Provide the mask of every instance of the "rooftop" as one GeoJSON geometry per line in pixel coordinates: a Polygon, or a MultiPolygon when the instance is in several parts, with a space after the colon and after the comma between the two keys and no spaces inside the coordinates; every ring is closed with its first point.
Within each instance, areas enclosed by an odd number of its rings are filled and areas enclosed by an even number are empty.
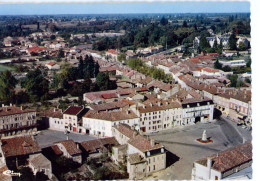
{"type": "Polygon", "coordinates": [[[21,136],[19,137],[10,138],[6,139],[2,139],[2,149],[5,157],[17,156],[24,155],[32,154],[34,153],[41,152],[41,150],[37,142],[34,138],[33,136],[21,136]]]}
{"type": "Polygon", "coordinates": [[[223,173],[231,169],[244,163],[248,162],[252,160],[252,146],[251,142],[246,142],[246,143],[236,146],[213,155],[196,161],[198,163],[202,165],[207,166],[207,158],[211,158],[212,160],[212,168],[223,173]]]}

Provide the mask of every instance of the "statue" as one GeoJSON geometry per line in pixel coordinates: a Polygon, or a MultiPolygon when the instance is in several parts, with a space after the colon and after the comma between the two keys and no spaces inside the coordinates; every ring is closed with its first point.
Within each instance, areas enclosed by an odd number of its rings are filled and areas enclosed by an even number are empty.
{"type": "Polygon", "coordinates": [[[207,141],[206,129],[205,131],[204,129],[202,136],[202,141],[207,141]]]}

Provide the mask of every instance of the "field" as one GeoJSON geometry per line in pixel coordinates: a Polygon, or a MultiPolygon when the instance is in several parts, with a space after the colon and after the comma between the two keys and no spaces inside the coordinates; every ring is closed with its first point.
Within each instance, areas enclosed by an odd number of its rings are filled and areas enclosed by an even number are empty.
{"type": "Polygon", "coordinates": [[[2,72],[6,70],[13,70],[13,68],[8,66],[2,65],[0,65],[0,72],[2,72]]]}

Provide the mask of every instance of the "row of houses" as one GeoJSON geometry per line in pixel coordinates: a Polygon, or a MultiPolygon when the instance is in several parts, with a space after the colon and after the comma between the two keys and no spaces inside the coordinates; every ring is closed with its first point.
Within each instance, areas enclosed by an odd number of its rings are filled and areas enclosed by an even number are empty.
{"type": "MultiPolygon", "coordinates": [[[[116,164],[121,163],[125,164],[127,167],[127,171],[129,175],[129,179],[141,179],[153,173],[166,168],[166,151],[163,145],[160,144],[139,134],[136,130],[125,124],[119,124],[112,127],[112,137],[79,142],[75,142],[72,140],[66,140],[55,142],[52,145],[45,148],[41,149],[36,139],[32,136],[19,136],[11,138],[1,139],[0,144],[0,168],[3,172],[9,169],[20,168],[25,166],[30,168],[35,176],[39,172],[44,173],[50,180],[55,178],[52,171],[52,163],[45,155],[47,152],[54,156],[58,157],[63,156],[74,161],[81,165],[84,160],[98,158],[103,154],[107,154],[116,164]]],[[[1,174],[0,178],[3,180],[12,180],[11,176],[1,174]]]]}
{"type": "Polygon", "coordinates": [[[63,112],[60,110],[53,109],[45,116],[49,116],[49,121],[50,129],[62,131],[66,130],[79,133],[88,134],[104,137],[108,136],[112,136],[112,127],[118,124],[123,123],[135,127],[138,131],[142,131],[144,133],[149,133],[173,128],[179,126],[190,125],[199,122],[207,123],[213,120],[214,105],[212,100],[206,98],[189,96],[183,100],[179,101],[176,93],[176,97],[166,100],[155,98],[148,99],[142,103],[138,101],[131,101],[124,99],[114,102],[111,99],[111,102],[96,105],[92,105],[85,107],[71,106],[63,112]]]}

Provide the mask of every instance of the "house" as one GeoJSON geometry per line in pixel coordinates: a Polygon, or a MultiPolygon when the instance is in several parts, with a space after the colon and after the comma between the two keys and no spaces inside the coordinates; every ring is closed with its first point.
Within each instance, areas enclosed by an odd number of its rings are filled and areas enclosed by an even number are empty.
{"type": "Polygon", "coordinates": [[[63,131],[67,130],[65,128],[65,121],[63,119],[63,114],[61,109],[54,108],[50,108],[50,109],[45,110],[43,114],[44,114],[43,117],[44,117],[43,120],[48,123],[46,123],[48,128],[52,130],[63,131]]]}
{"type": "MultiPolygon", "coordinates": [[[[119,124],[114,126],[112,132],[115,137],[122,146],[119,150],[117,146],[115,149],[119,151],[119,158],[124,156],[124,154],[127,158],[127,171],[129,174],[129,179],[141,179],[149,175],[154,172],[165,169],[166,167],[166,153],[164,148],[161,144],[157,143],[152,139],[148,139],[141,135],[136,131],[129,126],[124,124],[119,124]],[[126,153],[122,153],[125,149],[126,153]]],[[[114,157],[118,158],[118,152],[113,152],[115,153],[111,156],[116,155],[114,157]]]]}
{"type": "Polygon", "coordinates": [[[0,107],[0,136],[5,137],[14,135],[18,135],[26,133],[32,133],[37,131],[36,112],[37,111],[29,109],[25,109],[22,107],[17,107],[14,105],[9,105],[11,106],[6,106],[0,107]]]}
{"type": "Polygon", "coordinates": [[[183,110],[182,117],[182,121],[181,125],[185,125],[194,124],[198,122],[207,123],[213,120],[214,104],[212,100],[208,99],[205,99],[189,98],[182,101],[182,112],[183,110]]]}
{"type": "Polygon", "coordinates": [[[109,50],[105,52],[107,53],[105,54],[107,57],[111,57],[113,61],[114,60],[117,61],[118,56],[118,52],[116,50],[112,49],[109,50]]]}
{"type": "Polygon", "coordinates": [[[136,52],[135,54],[133,50],[127,50],[125,54],[126,56],[126,60],[130,59],[131,58],[136,58],[137,56],[136,52]]]}
{"type": "Polygon", "coordinates": [[[114,102],[115,99],[119,97],[118,96],[116,93],[116,90],[110,90],[106,91],[92,92],[83,94],[83,100],[87,102],[88,103],[96,103],[105,101],[108,102],[114,102]]]}
{"type": "Polygon", "coordinates": [[[181,105],[178,101],[170,100],[169,101],[156,99],[154,100],[149,100],[148,98],[148,100],[144,102],[144,104],[138,107],[137,107],[136,111],[140,118],[140,130],[144,133],[150,133],[155,131],[159,131],[172,128],[172,127],[180,125],[180,123],[182,119],[182,110],[181,105]]]}
{"type": "Polygon", "coordinates": [[[41,153],[38,154],[30,155],[28,160],[29,164],[29,166],[32,170],[34,175],[35,175],[39,172],[41,172],[48,176],[49,179],[52,179],[52,165],[50,161],[41,153]]]}
{"type": "Polygon", "coordinates": [[[94,140],[84,141],[80,143],[80,147],[83,153],[87,156],[92,158],[96,158],[101,156],[101,155],[105,153],[107,154],[112,152],[112,147],[114,146],[118,146],[119,144],[115,138],[113,137],[111,137],[109,138],[96,139],[94,140]]]}
{"type": "Polygon", "coordinates": [[[60,151],[62,151],[63,155],[64,156],[68,158],[70,158],[75,162],[77,162],[81,164],[82,162],[82,152],[79,148],[79,144],[76,143],[72,140],[65,140],[63,141],[55,142],[54,145],[57,145],[60,151]]]}
{"type": "Polygon", "coordinates": [[[238,121],[244,121],[248,115],[249,109],[251,102],[251,91],[249,90],[243,89],[245,90],[238,90],[232,94],[231,95],[230,100],[229,115],[233,120],[238,121]]]}
{"type": "Polygon", "coordinates": [[[224,68],[224,66],[235,67],[245,67],[246,65],[246,64],[245,60],[232,60],[230,61],[219,61],[219,63],[221,63],[224,68]]]}
{"type": "Polygon", "coordinates": [[[139,126],[139,118],[132,110],[128,110],[106,111],[94,111],[90,110],[90,111],[86,113],[83,117],[83,127],[85,128],[85,132],[91,134],[89,135],[94,135],[104,137],[111,137],[112,135],[112,127],[120,123],[124,123],[129,125],[132,126],[136,126],[138,130],[139,126]]]}
{"type": "Polygon", "coordinates": [[[239,179],[248,180],[252,178],[252,167],[251,169],[252,161],[252,145],[250,141],[245,143],[220,152],[216,154],[203,158],[194,162],[192,171],[192,175],[191,180],[221,180],[228,179],[226,180],[235,179],[239,179]]]}
{"type": "Polygon", "coordinates": [[[44,65],[50,70],[59,70],[60,69],[60,65],[54,62],[50,62],[44,65]]]}
{"type": "Polygon", "coordinates": [[[27,165],[28,163],[29,156],[32,155],[36,154],[41,153],[41,150],[37,142],[33,136],[18,136],[20,137],[16,137],[5,139],[1,139],[1,148],[0,153],[4,153],[2,154],[1,155],[2,159],[4,159],[9,169],[10,166],[10,168],[27,165]]]}
{"type": "Polygon", "coordinates": [[[72,131],[72,132],[81,133],[83,132],[82,123],[82,116],[87,113],[89,109],[82,106],[69,106],[63,113],[63,119],[65,130],[72,131]]]}

